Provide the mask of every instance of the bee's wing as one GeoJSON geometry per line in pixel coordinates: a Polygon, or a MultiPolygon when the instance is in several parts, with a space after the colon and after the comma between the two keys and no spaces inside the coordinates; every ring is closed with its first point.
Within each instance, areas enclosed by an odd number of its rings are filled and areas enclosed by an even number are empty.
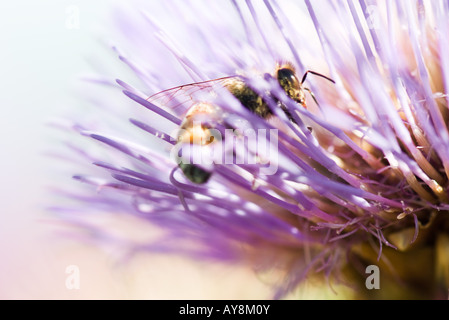
{"type": "Polygon", "coordinates": [[[220,87],[224,87],[226,82],[238,76],[228,76],[225,77],[182,85],[164,90],[150,96],[145,100],[162,107],[167,108],[173,111],[178,115],[182,115],[193,105],[199,101],[197,96],[199,93],[204,94],[213,94],[215,88],[220,87]]]}

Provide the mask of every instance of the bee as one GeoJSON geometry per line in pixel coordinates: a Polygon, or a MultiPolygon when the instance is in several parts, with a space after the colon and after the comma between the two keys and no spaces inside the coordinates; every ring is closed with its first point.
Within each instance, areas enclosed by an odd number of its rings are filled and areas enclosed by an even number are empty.
{"type": "MultiPolygon", "coordinates": [[[[226,88],[241,104],[241,105],[262,118],[267,119],[273,116],[273,112],[265,100],[248,85],[242,77],[237,75],[219,78],[211,80],[187,84],[164,90],[149,97],[147,100],[153,103],[158,103],[175,111],[180,107],[187,108],[180,112],[184,114],[183,121],[180,127],[182,133],[177,138],[177,144],[198,144],[207,145],[214,143],[213,138],[210,132],[213,127],[209,124],[203,124],[199,127],[194,125],[195,122],[200,122],[205,119],[216,121],[220,121],[220,111],[218,107],[206,102],[194,102],[193,95],[199,91],[208,90],[213,91],[214,86],[220,86],[226,88]]],[[[319,105],[312,91],[303,85],[309,73],[319,76],[333,83],[336,83],[332,79],[314,71],[306,70],[300,82],[297,76],[294,66],[289,62],[281,64],[277,64],[273,77],[277,80],[281,88],[285,91],[286,95],[301,106],[307,108],[305,96],[305,91],[308,91],[317,105],[319,105]]],[[[179,166],[187,179],[197,184],[202,184],[207,182],[211,176],[210,172],[194,164],[184,163],[180,161],[179,166]]],[[[290,120],[294,122],[293,118],[285,106],[278,103],[290,120]]]]}
{"type": "MultiPolygon", "coordinates": [[[[213,123],[217,123],[221,121],[220,111],[218,107],[212,104],[205,102],[199,102],[190,107],[184,118],[179,131],[177,139],[177,144],[180,145],[198,145],[202,148],[207,148],[211,145],[217,142],[212,132],[213,127],[213,123]]],[[[199,184],[207,183],[212,173],[194,164],[188,163],[184,163],[181,159],[178,163],[179,168],[183,171],[185,177],[194,183],[199,184]]]]}

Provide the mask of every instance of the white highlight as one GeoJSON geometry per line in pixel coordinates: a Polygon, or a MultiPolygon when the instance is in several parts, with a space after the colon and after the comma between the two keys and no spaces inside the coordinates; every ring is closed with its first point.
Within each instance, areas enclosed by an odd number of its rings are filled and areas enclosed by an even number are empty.
{"type": "MultiPolygon", "coordinates": [[[[221,132],[215,129],[208,129],[208,135],[199,134],[193,136],[192,144],[184,142],[178,143],[171,149],[170,154],[171,158],[177,163],[192,164],[197,164],[207,168],[214,164],[258,165],[259,173],[263,175],[272,175],[276,173],[278,169],[279,158],[278,147],[278,129],[270,129],[267,133],[267,129],[260,129],[256,131],[252,129],[241,130],[227,129],[223,138],[221,132]]],[[[201,123],[194,122],[193,132],[202,132],[201,123]]],[[[185,134],[191,135],[186,129],[181,129],[176,136],[181,136],[185,134]]]]}

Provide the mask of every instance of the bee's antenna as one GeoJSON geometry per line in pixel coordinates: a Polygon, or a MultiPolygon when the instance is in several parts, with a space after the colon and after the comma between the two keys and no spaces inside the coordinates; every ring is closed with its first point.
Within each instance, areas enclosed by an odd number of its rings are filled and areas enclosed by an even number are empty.
{"type": "Polygon", "coordinates": [[[322,74],[309,70],[307,70],[304,74],[301,81],[301,85],[303,84],[306,79],[306,78],[308,74],[309,73],[319,76],[335,84],[335,81],[332,79],[322,74]]]}
{"type": "Polygon", "coordinates": [[[321,109],[321,108],[314,94],[309,88],[305,87],[303,89],[309,92],[314,101],[320,109],[321,109]]]}

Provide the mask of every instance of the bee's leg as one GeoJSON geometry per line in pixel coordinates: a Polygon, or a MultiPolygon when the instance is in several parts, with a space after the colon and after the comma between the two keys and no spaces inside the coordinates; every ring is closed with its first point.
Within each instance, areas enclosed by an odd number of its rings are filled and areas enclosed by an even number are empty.
{"type": "MultiPolygon", "coordinates": [[[[293,117],[290,112],[285,106],[280,103],[279,104],[280,106],[285,113],[289,120],[293,122],[294,123],[299,126],[299,125],[295,119],[293,117]]],[[[312,128],[308,126],[307,125],[307,129],[311,132],[312,132],[312,128]]]]}
{"type": "MultiPolygon", "coordinates": [[[[178,197],[186,212],[190,212],[191,211],[185,199],[182,189],[178,188],[178,197]]],[[[176,167],[171,171],[170,176],[170,180],[175,187],[178,182],[176,180],[174,176],[174,174],[179,168],[180,167],[176,167]]]]}
{"type": "Polygon", "coordinates": [[[284,112],[289,120],[298,125],[298,124],[290,112],[287,107],[280,102],[278,100],[278,105],[284,112]]]}
{"type": "Polygon", "coordinates": [[[309,88],[305,87],[303,89],[309,92],[312,98],[318,107],[320,111],[323,115],[324,117],[324,114],[321,108],[321,107],[318,102],[314,94],[309,88]]]}

